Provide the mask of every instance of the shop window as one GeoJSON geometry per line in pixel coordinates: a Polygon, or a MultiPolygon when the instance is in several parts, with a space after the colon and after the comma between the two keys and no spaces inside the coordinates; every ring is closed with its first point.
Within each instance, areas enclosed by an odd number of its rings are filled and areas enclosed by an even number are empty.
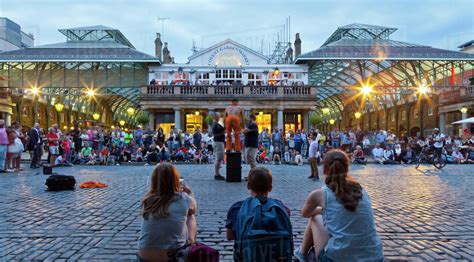
{"type": "Polygon", "coordinates": [[[295,133],[296,129],[302,129],[302,115],[297,113],[286,113],[284,116],[284,130],[285,134],[288,133],[289,130],[291,130],[295,133]]]}
{"type": "Polygon", "coordinates": [[[428,111],[428,116],[432,116],[433,114],[433,109],[430,105],[427,109],[428,111]]]}
{"type": "Polygon", "coordinates": [[[202,130],[202,126],[203,118],[201,114],[197,114],[193,113],[194,114],[186,114],[186,131],[190,132],[194,132],[195,129],[198,128],[202,130]]]}
{"type": "Polygon", "coordinates": [[[263,131],[264,128],[267,128],[270,133],[272,131],[271,126],[271,114],[260,114],[260,113],[256,115],[256,122],[258,126],[259,130],[259,133],[263,131]]]}

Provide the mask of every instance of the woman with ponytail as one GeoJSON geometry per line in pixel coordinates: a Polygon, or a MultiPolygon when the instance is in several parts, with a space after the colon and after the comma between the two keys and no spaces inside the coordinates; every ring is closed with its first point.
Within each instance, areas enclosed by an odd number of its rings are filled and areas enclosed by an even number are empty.
{"type": "Polygon", "coordinates": [[[314,247],[316,261],[383,261],[382,243],[376,231],[370,198],[365,190],[349,174],[350,160],[346,153],[340,150],[332,150],[324,156],[323,167],[325,186],[310,193],[301,212],[303,217],[310,218],[308,223],[301,246],[295,252],[295,257],[300,261],[306,261],[306,256],[312,247],[314,247]]]}

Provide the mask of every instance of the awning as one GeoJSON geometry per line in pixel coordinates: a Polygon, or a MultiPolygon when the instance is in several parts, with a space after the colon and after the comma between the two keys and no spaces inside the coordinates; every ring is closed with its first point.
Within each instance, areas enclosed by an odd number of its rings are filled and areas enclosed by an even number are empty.
{"type": "Polygon", "coordinates": [[[469,117],[471,118],[467,118],[459,121],[457,121],[450,124],[457,124],[470,123],[474,123],[474,117],[469,117]]]}

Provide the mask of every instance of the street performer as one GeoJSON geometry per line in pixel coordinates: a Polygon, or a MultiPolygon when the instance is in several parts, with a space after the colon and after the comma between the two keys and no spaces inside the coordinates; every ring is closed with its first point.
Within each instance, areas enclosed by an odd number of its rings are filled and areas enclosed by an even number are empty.
{"type": "Polygon", "coordinates": [[[228,106],[225,112],[225,117],[226,139],[226,152],[230,152],[232,148],[232,139],[231,135],[233,129],[234,135],[235,144],[234,148],[235,152],[241,152],[240,137],[241,125],[243,122],[243,110],[239,105],[237,99],[232,99],[232,105],[228,106]]]}

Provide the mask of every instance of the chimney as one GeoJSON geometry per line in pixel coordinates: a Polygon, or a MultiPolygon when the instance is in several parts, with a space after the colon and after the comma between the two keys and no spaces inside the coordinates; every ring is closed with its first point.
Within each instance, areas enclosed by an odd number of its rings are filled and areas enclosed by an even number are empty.
{"type": "Polygon", "coordinates": [[[160,33],[158,33],[156,34],[155,45],[155,57],[156,57],[161,60],[162,58],[162,49],[163,45],[161,40],[161,36],[160,33]]]}
{"type": "Polygon", "coordinates": [[[169,44],[166,42],[164,42],[163,55],[163,63],[165,63],[166,64],[171,62],[170,53],[167,46],[169,44]]]}
{"type": "Polygon", "coordinates": [[[301,55],[301,40],[299,34],[300,33],[296,33],[294,45],[295,47],[295,58],[301,55]]]}

